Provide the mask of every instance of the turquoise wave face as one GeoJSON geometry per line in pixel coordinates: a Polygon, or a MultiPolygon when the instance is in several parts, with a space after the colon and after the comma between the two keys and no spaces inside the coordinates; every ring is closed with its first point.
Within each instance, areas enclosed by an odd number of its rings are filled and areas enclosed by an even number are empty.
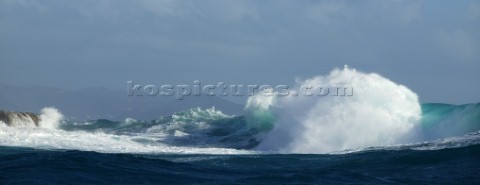
{"type": "Polygon", "coordinates": [[[476,103],[461,105],[454,105],[435,103],[427,103],[421,105],[422,111],[422,115],[421,128],[424,139],[429,140],[433,139],[437,139],[449,137],[462,135],[468,133],[480,130],[480,103],[476,103]]]}

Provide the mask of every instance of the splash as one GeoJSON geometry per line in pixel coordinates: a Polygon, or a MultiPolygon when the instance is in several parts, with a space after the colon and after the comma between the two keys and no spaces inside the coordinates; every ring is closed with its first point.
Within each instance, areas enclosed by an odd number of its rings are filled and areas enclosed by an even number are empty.
{"type": "Polygon", "coordinates": [[[433,104],[419,104],[417,95],[406,87],[395,83],[375,73],[365,73],[346,67],[342,69],[335,69],[328,74],[297,82],[297,86],[308,85],[343,85],[353,87],[354,92],[353,96],[253,96],[248,99],[244,115],[238,116],[224,114],[219,110],[194,108],[149,121],[137,120],[130,118],[123,121],[115,121],[100,119],[81,123],[70,120],[63,120],[63,115],[55,108],[43,108],[40,115],[21,112],[3,112],[6,124],[0,124],[0,146],[20,146],[45,149],[59,149],[91,151],[110,153],[192,153],[217,154],[299,153],[344,153],[362,151],[371,149],[390,150],[406,149],[423,150],[432,150],[473,145],[479,144],[480,114],[480,103],[461,105],[433,104]]]}
{"type": "Polygon", "coordinates": [[[271,109],[273,104],[274,98],[273,96],[253,96],[248,99],[245,109],[245,115],[247,124],[250,128],[255,129],[259,131],[270,131],[273,127],[276,120],[276,116],[271,109]]]}
{"type": "MultiPolygon", "coordinates": [[[[260,110],[267,108],[277,116],[277,120],[273,129],[263,140],[257,149],[299,153],[323,153],[347,149],[390,145],[404,142],[414,136],[410,135],[420,120],[421,110],[417,95],[403,85],[399,85],[375,73],[365,73],[346,67],[342,69],[335,69],[325,76],[319,76],[300,82],[296,85],[351,85],[354,90],[354,96],[302,96],[273,97],[262,97],[268,100],[258,100],[261,96],[255,97],[248,102],[261,102],[256,104],[260,110]]],[[[255,104],[249,103],[250,107],[255,104]]]]}
{"type": "Polygon", "coordinates": [[[39,126],[45,128],[52,129],[56,129],[63,118],[63,115],[56,109],[52,107],[46,107],[41,110],[39,126]]]}

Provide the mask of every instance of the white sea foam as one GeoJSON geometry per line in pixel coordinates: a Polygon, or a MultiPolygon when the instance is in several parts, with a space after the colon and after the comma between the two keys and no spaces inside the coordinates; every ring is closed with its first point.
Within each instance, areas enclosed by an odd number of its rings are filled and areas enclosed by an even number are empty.
{"type": "Polygon", "coordinates": [[[361,147],[391,145],[406,142],[406,138],[410,138],[415,126],[419,123],[421,115],[420,105],[416,94],[404,86],[395,83],[375,73],[365,73],[346,67],[342,69],[336,69],[326,76],[318,76],[298,83],[298,86],[305,85],[351,85],[354,90],[353,96],[299,96],[275,97],[272,101],[270,96],[265,100],[258,100],[261,96],[255,97],[248,102],[257,102],[261,109],[268,107],[278,116],[274,129],[266,136],[258,148],[262,150],[301,153],[323,153],[361,147]]]}
{"type": "Polygon", "coordinates": [[[11,127],[4,125],[0,125],[0,146],[9,146],[30,147],[40,149],[63,149],[70,150],[93,151],[105,153],[142,153],[157,154],[166,153],[189,154],[250,154],[255,152],[250,151],[220,148],[207,148],[183,147],[169,146],[155,141],[163,138],[160,138],[149,135],[144,136],[140,135],[132,136],[101,133],[93,133],[81,131],[74,131],[54,130],[45,128],[33,127],[11,127]]]}
{"type": "Polygon", "coordinates": [[[29,147],[41,149],[63,149],[70,150],[93,151],[105,153],[167,153],[190,154],[250,154],[255,152],[250,151],[220,148],[207,148],[185,147],[170,146],[156,141],[164,139],[165,135],[157,134],[153,135],[148,133],[138,133],[130,135],[118,135],[99,132],[69,131],[58,129],[58,125],[62,120],[63,116],[56,108],[43,108],[39,117],[41,118],[40,127],[26,126],[8,126],[5,124],[0,124],[0,146],[10,146],[29,147]]]}
{"type": "Polygon", "coordinates": [[[44,128],[55,129],[57,128],[60,122],[63,118],[63,115],[56,109],[52,107],[46,107],[41,110],[41,113],[39,117],[40,119],[39,126],[44,128]]]}
{"type": "MultiPolygon", "coordinates": [[[[274,153],[322,153],[339,154],[369,150],[401,150],[405,149],[428,150],[467,146],[480,143],[480,139],[478,131],[466,135],[425,142],[418,136],[424,134],[420,127],[421,111],[417,95],[404,86],[395,83],[375,73],[365,73],[345,67],[344,69],[336,69],[326,76],[319,76],[298,82],[297,86],[308,85],[351,85],[354,91],[353,96],[289,96],[285,97],[267,96],[255,96],[250,98],[245,109],[246,128],[255,130],[259,137],[264,136],[255,151],[239,150],[223,148],[208,148],[197,146],[182,147],[169,145],[168,139],[177,138],[187,138],[192,133],[207,138],[210,130],[208,122],[213,120],[234,118],[212,108],[204,111],[198,108],[175,114],[169,122],[161,122],[169,119],[162,118],[154,125],[150,125],[140,132],[117,134],[100,130],[70,131],[60,129],[58,124],[91,125],[95,122],[75,123],[62,121],[63,115],[55,108],[45,108],[41,110],[39,127],[35,127],[33,120],[29,117],[16,118],[13,125],[0,124],[0,146],[15,146],[45,149],[58,149],[92,151],[107,153],[138,153],[159,154],[164,153],[187,154],[251,154],[274,153]]],[[[462,109],[461,114],[454,111],[454,118],[460,117],[464,120],[463,112],[469,113],[466,122],[476,123],[476,106],[472,105],[462,109]]],[[[118,124],[129,125],[143,123],[132,119],[128,119],[118,124]]],[[[439,131],[429,127],[428,131],[443,132],[446,124],[440,122],[439,131]]],[[[437,112],[430,114],[430,122],[436,118],[437,112]]],[[[470,124],[455,124],[462,128],[470,124]]],[[[448,123],[458,123],[448,118],[448,123]]],[[[238,121],[243,119],[232,119],[238,121]]]]}

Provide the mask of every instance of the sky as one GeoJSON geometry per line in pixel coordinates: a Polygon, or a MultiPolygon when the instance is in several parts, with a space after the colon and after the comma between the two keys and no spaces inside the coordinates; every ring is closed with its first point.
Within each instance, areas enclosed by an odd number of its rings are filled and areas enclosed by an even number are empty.
{"type": "Polygon", "coordinates": [[[174,1],[166,0],[0,0],[0,83],[21,86],[45,86],[69,89],[79,89],[91,87],[102,87],[124,90],[129,80],[142,84],[190,84],[197,79],[203,83],[250,84],[293,84],[297,78],[303,79],[326,74],[336,67],[342,67],[346,64],[361,71],[374,72],[408,87],[419,95],[421,102],[436,102],[458,104],[480,102],[480,1],[470,0],[433,0],[427,1],[415,0],[403,1],[399,0],[367,1],[259,0],[255,1],[191,0],[174,1]]]}

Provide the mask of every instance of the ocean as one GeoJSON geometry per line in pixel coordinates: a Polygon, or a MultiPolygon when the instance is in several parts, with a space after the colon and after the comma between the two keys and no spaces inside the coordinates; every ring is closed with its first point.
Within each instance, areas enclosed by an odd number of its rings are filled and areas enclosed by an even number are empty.
{"type": "MultiPolygon", "coordinates": [[[[82,123],[72,122],[64,122],[56,129],[28,127],[1,127],[0,136],[0,170],[0,184],[388,184],[392,183],[409,184],[480,184],[480,133],[478,127],[480,104],[472,104],[459,106],[440,104],[423,104],[424,112],[435,114],[441,112],[451,116],[439,115],[444,119],[450,119],[458,114],[462,114],[464,119],[472,113],[475,119],[472,132],[461,135],[417,143],[346,150],[322,154],[302,154],[273,151],[259,151],[254,148],[259,144],[252,138],[261,131],[254,129],[237,134],[237,130],[245,130],[246,124],[244,116],[225,116],[211,109],[206,110],[194,109],[148,122],[129,120],[118,122],[106,120],[96,120],[82,123]],[[174,126],[170,123],[178,122],[178,118],[187,123],[205,123],[199,127],[187,124],[174,126]],[[156,134],[160,129],[165,135],[156,134]],[[183,135],[177,129],[184,129],[183,135]],[[191,115],[198,116],[195,121],[191,115]],[[468,114],[461,110],[468,110],[468,114]]],[[[429,131],[437,129],[431,122],[423,122],[429,131]]],[[[440,120],[433,119],[439,127],[443,127],[440,120]]],[[[423,117],[432,117],[435,115],[426,115],[423,117]]]]}
{"type": "Polygon", "coordinates": [[[480,146],[477,144],[463,147],[434,150],[425,150],[403,149],[395,150],[381,149],[344,154],[240,154],[224,155],[202,154],[113,154],[72,150],[46,150],[12,147],[0,147],[0,180],[1,184],[398,184],[480,184],[480,146]]]}
{"type": "Polygon", "coordinates": [[[348,69],[333,71],[330,75],[307,80],[307,83],[328,84],[337,83],[352,84],[355,89],[354,97],[278,97],[253,96],[247,101],[243,115],[228,115],[214,108],[205,109],[194,108],[159,117],[153,120],[137,120],[131,117],[121,121],[104,119],[84,121],[72,120],[55,108],[48,107],[43,109],[38,119],[30,119],[29,115],[23,116],[13,115],[8,123],[0,123],[0,184],[480,184],[480,103],[457,105],[434,103],[420,103],[417,95],[404,86],[396,84],[376,74],[366,74],[348,69]]]}

